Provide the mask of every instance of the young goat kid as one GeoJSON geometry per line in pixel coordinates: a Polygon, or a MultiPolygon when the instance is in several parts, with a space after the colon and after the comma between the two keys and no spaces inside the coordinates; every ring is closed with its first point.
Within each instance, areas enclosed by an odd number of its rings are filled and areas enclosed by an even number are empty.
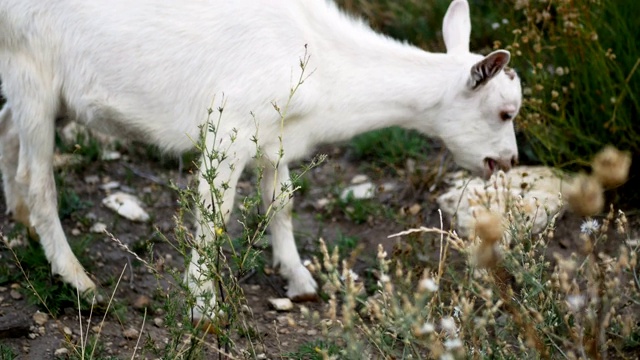
{"type": "MultiPolygon", "coordinates": [[[[233,206],[236,183],[246,165],[265,166],[261,184],[265,207],[269,207],[289,181],[288,163],[306,156],[317,144],[344,140],[364,132],[396,125],[442,139],[460,166],[487,177],[497,168],[509,169],[517,158],[513,121],[521,105],[521,86],[516,73],[506,67],[511,55],[502,49],[485,56],[469,53],[470,21],[467,1],[453,0],[445,16],[443,30],[447,54],[430,53],[373,32],[367,25],[342,13],[331,1],[323,0],[182,0],[55,0],[5,0],[0,3],[0,77],[7,102],[0,113],[0,163],[8,212],[37,231],[53,272],[82,292],[96,288],[70,249],[59,220],[52,163],[54,148],[54,121],[61,114],[104,132],[148,142],[174,154],[192,149],[214,98],[224,99],[224,111],[215,136],[207,136],[205,147],[227,154],[208,165],[217,168],[214,186],[226,189],[217,208],[226,219],[233,206]],[[301,61],[305,62],[308,76],[290,100],[284,121],[272,104],[285,105],[299,75],[301,61]],[[254,161],[256,133],[261,158],[254,161]]],[[[270,228],[274,263],[288,282],[287,296],[294,298],[316,293],[316,283],[300,260],[293,237],[290,202],[272,218],[270,228]]],[[[213,301],[203,301],[213,290],[211,280],[204,279],[195,250],[185,279],[201,301],[194,311],[197,319],[209,314],[213,301]]],[[[202,180],[198,188],[205,202],[211,200],[211,188],[202,180]]],[[[211,234],[211,229],[199,228],[201,234],[211,234]]]]}

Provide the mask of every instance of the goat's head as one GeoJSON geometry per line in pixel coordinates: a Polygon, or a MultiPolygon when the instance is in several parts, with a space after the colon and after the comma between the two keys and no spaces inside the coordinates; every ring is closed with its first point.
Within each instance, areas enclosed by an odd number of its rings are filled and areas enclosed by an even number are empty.
{"type": "Polygon", "coordinates": [[[445,16],[443,26],[443,34],[450,66],[456,66],[452,73],[451,83],[444,85],[447,90],[438,121],[439,136],[453,155],[455,160],[459,165],[485,177],[490,176],[493,171],[499,169],[508,170],[516,163],[518,154],[513,121],[519,110],[522,99],[520,80],[514,71],[506,67],[510,58],[510,52],[503,50],[495,51],[485,57],[469,52],[469,40],[471,28],[467,0],[453,0],[445,16]]]}

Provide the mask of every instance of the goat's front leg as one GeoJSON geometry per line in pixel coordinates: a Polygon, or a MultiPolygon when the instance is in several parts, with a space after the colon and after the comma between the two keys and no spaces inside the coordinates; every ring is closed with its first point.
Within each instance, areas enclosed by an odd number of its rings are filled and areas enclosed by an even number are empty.
{"type": "Polygon", "coordinates": [[[296,300],[307,300],[316,298],[317,285],[310,272],[302,263],[294,239],[292,224],[293,190],[290,179],[288,166],[281,164],[277,168],[269,162],[265,162],[263,176],[261,183],[263,203],[267,216],[272,216],[269,226],[270,231],[274,266],[279,268],[279,272],[288,282],[287,297],[296,300]]]}
{"type": "Polygon", "coordinates": [[[0,170],[3,180],[3,187],[7,208],[6,213],[11,215],[13,219],[29,227],[29,214],[26,202],[24,199],[16,182],[17,167],[20,147],[18,132],[12,117],[10,104],[6,104],[0,112],[0,170]]]}
{"type": "MultiPolygon", "coordinates": [[[[37,88],[32,86],[40,84],[37,76],[32,78],[27,73],[20,85],[13,88],[9,82],[7,89],[21,89],[24,93],[8,93],[11,104],[11,114],[3,113],[4,117],[11,116],[17,129],[19,148],[14,178],[8,180],[9,186],[5,191],[13,191],[12,187],[18,188],[16,194],[25,200],[30,223],[38,234],[47,259],[51,264],[53,273],[61,276],[64,281],[76,287],[79,292],[84,293],[95,288],[94,282],[90,279],[70,248],[62,228],[58,213],[56,187],[53,172],[54,130],[57,98],[46,91],[47,87],[37,88]],[[31,88],[21,84],[30,84],[31,88]],[[21,99],[17,103],[12,99],[21,99]]],[[[9,149],[15,151],[15,137],[9,136],[9,149]]],[[[9,178],[14,169],[8,166],[9,178]]],[[[3,163],[7,163],[13,159],[3,159],[3,163]]],[[[18,210],[19,205],[14,204],[17,208],[13,210],[18,210]]]]}
{"type": "Polygon", "coordinates": [[[204,154],[201,166],[198,191],[201,200],[196,215],[198,222],[196,236],[189,266],[184,278],[197,303],[192,309],[193,322],[209,330],[209,321],[215,316],[214,311],[216,303],[216,282],[221,280],[222,272],[226,270],[218,267],[217,257],[222,256],[217,249],[216,243],[220,236],[225,236],[223,230],[232,210],[235,196],[237,182],[246,162],[245,158],[236,153],[230,153],[224,156],[225,160],[220,162],[208,160],[204,154]]]}

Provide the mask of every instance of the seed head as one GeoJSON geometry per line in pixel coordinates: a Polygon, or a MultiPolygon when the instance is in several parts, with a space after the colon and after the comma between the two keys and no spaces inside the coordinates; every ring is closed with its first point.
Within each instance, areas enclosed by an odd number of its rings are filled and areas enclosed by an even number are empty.
{"type": "Polygon", "coordinates": [[[475,213],[476,221],[475,230],[476,235],[482,239],[485,246],[493,245],[501,239],[504,231],[502,223],[502,217],[498,214],[492,211],[483,209],[475,213]]]}
{"type": "Polygon", "coordinates": [[[578,174],[567,188],[564,194],[571,209],[577,214],[581,216],[592,216],[596,215],[602,211],[604,206],[604,198],[602,185],[595,177],[584,174],[578,174]]]}
{"type": "Polygon", "coordinates": [[[631,163],[631,155],[627,152],[623,152],[612,146],[607,146],[595,155],[592,164],[593,176],[598,179],[604,188],[614,188],[624,184],[627,180],[631,163]]]}

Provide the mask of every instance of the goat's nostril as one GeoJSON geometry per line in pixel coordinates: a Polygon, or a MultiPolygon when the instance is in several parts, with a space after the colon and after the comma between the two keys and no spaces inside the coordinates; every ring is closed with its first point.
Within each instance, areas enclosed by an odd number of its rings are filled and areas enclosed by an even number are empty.
{"type": "Polygon", "coordinates": [[[511,167],[515,167],[518,163],[518,158],[517,156],[513,156],[511,159],[511,167]]]}

